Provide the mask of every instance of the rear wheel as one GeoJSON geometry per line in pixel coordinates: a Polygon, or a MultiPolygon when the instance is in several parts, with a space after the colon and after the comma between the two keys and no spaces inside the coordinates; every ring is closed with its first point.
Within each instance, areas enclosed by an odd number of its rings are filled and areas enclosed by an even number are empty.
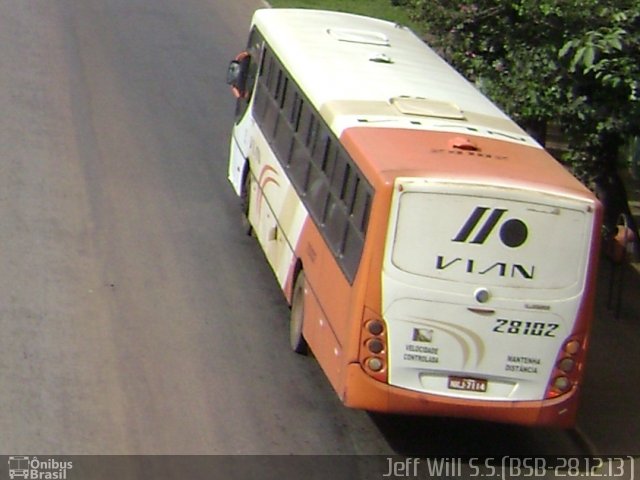
{"type": "Polygon", "coordinates": [[[306,355],[308,352],[308,345],[303,335],[304,308],[306,284],[304,272],[301,271],[298,275],[295,282],[292,299],[290,322],[290,344],[293,351],[300,354],[306,355]]]}
{"type": "Polygon", "coordinates": [[[242,222],[243,229],[247,235],[253,235],[253,229],[249,219],[250,192],[251,184],[251,172],[247,169],[244,178],[242,186],[241,194],[242,222]]]}

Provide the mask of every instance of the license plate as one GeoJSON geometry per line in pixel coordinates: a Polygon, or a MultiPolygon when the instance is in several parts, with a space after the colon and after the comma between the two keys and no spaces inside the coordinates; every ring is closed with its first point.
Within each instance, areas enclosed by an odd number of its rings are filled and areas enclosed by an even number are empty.
{"type": "Polygon", "coordinates": [[[487,391],[487,379],[470,378],[462,377],[450,376],[448,379],[448,387],[449,389],[465,391],[470,391],[483,393],[487,391]]]}

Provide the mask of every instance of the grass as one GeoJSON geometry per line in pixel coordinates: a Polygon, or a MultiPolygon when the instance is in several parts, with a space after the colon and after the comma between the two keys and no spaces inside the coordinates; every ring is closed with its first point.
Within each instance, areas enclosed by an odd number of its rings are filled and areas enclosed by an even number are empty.
{"type": "Polygon", "coordinates": [[[268,0],[272,7],[277,8],[307,8],[347,12],[379,18],[387,20],[407,26],[417,32],[421,31],[420,25],[412,21],[409,16],[405,7],[391,5],[391,0],[268,0]]]}

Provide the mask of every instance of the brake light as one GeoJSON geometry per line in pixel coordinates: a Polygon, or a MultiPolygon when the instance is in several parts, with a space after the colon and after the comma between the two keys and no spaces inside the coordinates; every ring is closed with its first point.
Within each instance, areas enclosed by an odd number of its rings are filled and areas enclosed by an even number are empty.
{"type": "Polygon", "coordinates": [[[386,327],[384,323],[378,316],[367,310],[361,333],[361,342],[359,358],[360,363],[365,371],[372,377],[383,382],[387,382],[387,348],[386,327]]]}
{"type": "Polygon", "coordinates": [[[546,398],[555,398],[572,390],[577,384],[579,377],[579,373],[582,368],[582,359],[584,350],[583,345],[583,339],[576,337],[571,337],[566,341],[558,355],[549,385],[547,389],[546,398]]]}

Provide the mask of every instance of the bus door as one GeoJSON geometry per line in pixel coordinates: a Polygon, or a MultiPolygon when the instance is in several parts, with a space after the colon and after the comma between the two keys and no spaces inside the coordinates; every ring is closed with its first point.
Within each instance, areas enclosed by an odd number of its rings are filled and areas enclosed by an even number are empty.
{"type": "Polygon", "coordinates": [[[585,200],[498,187],[466,185],[411,179],[397,179],[386,247],[383,277],[383,312],[389,334],[389,381],[392,385],[421,392],[460,398],[504,401],[539,400],[549,396],[548,384],[555,382],[556,394],[566,393],[572,388],[571,375],[576,374],[586,341],[574,328],[584,287],[594,218],[594,206],[585,200]],[[553,380],[561,351],[566,351],[566,378],[553,380]]]}

